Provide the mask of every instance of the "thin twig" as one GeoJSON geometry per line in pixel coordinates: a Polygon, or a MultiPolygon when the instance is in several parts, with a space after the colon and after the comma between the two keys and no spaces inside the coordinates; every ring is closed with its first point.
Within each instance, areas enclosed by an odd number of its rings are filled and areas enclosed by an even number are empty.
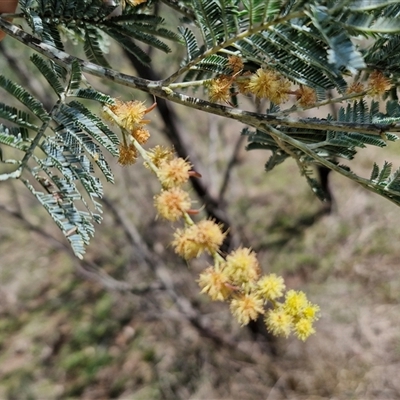
{"type": "Polygon", "coordinates": [[[234,167],[238,162],[239,158],[239,153],[242,147],[245,137],[240,135],[236,142],[235,146],[225,171],[221,187],[219,193],[219,202],[223,202],[223,199],[227,189],[231,174],[232,171],[234,167]]]}
{"type": "Polygon", "coordinates": [[[78,261],[70,247],[57,239],[52,235],[44,230],[41,226],[36,225],[32,223],[20,212],[11,210],[0,203],[0,210],[22,223],[27,230],[34,232],[43,238],[48,242],[50,242],[57,248],[69,254],[74,261],[75,266],[80,273],[85,276],[102,284],[105,288],[110,290],[125,291],[135,294],[141,294],[153,290],[162,289],[162,285],[156,282],[150,285],[136,287],[126,282],[116,280],[109,275],[100,267],[95,263],[84,260],[78,261]]]}

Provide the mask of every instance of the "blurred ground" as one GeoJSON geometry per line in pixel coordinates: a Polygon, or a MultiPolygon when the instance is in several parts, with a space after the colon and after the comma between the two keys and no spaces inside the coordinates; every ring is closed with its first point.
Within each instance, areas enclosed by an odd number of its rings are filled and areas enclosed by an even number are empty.
{"type": "MultiPolygon", "coordinates": [[[[0,327],[0,399],[61,399],[65,398],[104,399],[108,398],[133,399],[399,399],[398,369],[400,365],[399,294],[400,284],[398,235],[400,218],[398,209],[392,204],[365,191],[337,176],[333,176],[332,185],[337,203],[337,211],[308,226],[295,223],[321,207],[290,162],[268,175],[262,173],[263,152],[243,154],[242,164],[233,175],[229,193],[229,211],[243,235],[259,253],[265,271],[276,271],[286,275],[288,285],[305,291],[322,309],[322,317],[317,324],[317,333],[305,343],[293,339],[268,342],[264,340],[255,341],[246,328],[240,329],[232,319],[226,305],[209,303],[205,297],[198,294],[195,281],[200,265],[189,268],[173,256],[168,246],[170,228],[160,221],[154,223],[154,212],[144,201],[152,194],[140,183],[147,171],[138,166],[120,171],[135,189],[126,209],[133,221],[141,214],[142,218],[137,225],[144,238],[168,263],[171,277],[180,293],[188,297],[201,312],[209,327],[228,336],[237,348],[205,338],[177,310],[172,299],[163,290],[138,296],[105,290],[100,284],[82,277],[75,268],[76,260],[42,236],[25,229],[21,222],[1,210],[0,243],[1,314],[0,327]]],[[[121,230],[106,211],[105,221],[98,231],[87,256],[116,278],[139,282],[149,281],[151,274],[138,264],[121,230]]],[[[57,236],[57,231],[23,190],[14,185],[15,192],[2,190],[1,204],[13,210],[17,199],[24,212],[44,229],[57,236]]],[[[116,206],[131,195],[117,183],[116,206]]],[[[360,163],[360,168],[372,161],[376,150],[370,150],[360,163]]],[[[388,151],[393,156],[398,147],[388,151]]]]}

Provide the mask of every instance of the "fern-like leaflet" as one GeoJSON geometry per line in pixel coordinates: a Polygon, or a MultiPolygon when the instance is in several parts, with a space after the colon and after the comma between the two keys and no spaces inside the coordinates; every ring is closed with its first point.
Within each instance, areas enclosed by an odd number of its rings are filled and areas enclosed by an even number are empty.
{"type": "MultiPolygon", "coordinates": [[[[69,72],[58,67],[34,54],[32,61],[43,75],[58,98],[50,112],[46,111],[41,103],[20,86],[0,75],[0,86],[25,106],[26,110],[0,103],[0,116],[12,125],[0,124],[0,145],[18,150],[22,157],[12,152],[13,159],[0,158],[3,163],[16,165],[13,171],[1,174],[0,179],[20,178],[39,201],[62,231],[71,244],[76,255],[81,258],[85,252],[85,248],[94,232],[93,222],[101,222],[101,203],[97,200],[103,196],[102,184],[95,174],[95,164],[109,182],[113,182],[113,175],[104,155],[104,149],[116,156],[118,152],[119,139],[105,124],[77,99],[81,98],[103,104],[113,104],[112,98],[91,88],[82,88],[82,75],[78,64],[74,61],[69,72]],[[32,114],[39,118],[39,122],[33,119],[32,114]]],[[[0,156],[4,153],[1,148],[0,156]]]]}

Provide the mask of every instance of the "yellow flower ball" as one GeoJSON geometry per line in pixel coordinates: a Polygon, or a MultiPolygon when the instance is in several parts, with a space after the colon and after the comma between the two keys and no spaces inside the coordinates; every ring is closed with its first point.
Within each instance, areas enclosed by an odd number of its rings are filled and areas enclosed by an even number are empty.
{"type": "Polygon", "coordinates": [[[232,300],[230,304],[230,308],[232,313],[241,325],[246,325],[252,320],[256,320],[259,314],[264,314],[263,301],[254,294],[243,294],[232,300]]]}

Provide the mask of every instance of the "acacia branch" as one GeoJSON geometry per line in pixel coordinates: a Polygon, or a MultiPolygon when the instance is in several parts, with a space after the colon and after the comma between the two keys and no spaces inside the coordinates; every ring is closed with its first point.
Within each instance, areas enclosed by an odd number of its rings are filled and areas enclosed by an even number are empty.
{"type": "MultiPolygon", "coordinates": [[[[354,181],[362,186],[366,189],[375,193],[380,194],[385,191],[386,198],[398,206],[400,204],[394,200],[388,195],[398,196],[398,192],[389,188],[380,188],[376,185],[372,184],[370,180],[361,177],[352,172],[345,169],[312,151],[307,145],[289,136],[283,132],[271,126],[266,125],[259,130],[277,137],[284,142],[287,143],[300,150],[314,159],[320,164],[354,181]]],[[[296,155],[291,155],[296,159],[296,155]]]]}
{"type": "Polygon", "coordinates": [[[400,132],[400,124],[393,123],[389,124],[364,123],[332,121],[321,119],[302,118],[298,119],[273,115],[256,113],[209,102],[198,98],[185,95],[174,91],[167,86],[165,81],[153,81],[118,72],[78,58],[57,49],[28,34],[21,29],[0,17],[0,26],[2,30],[22,43],[64,67],[69,68],[74,60],[79,64],[83,72],[102,78],[107,79],[119,84],[136,89],[190,108],[196,109],[238,121],[255,128],[261,128],[267,125],[316,130],[354,132],[381,136],[386,132],[400,132]]]}
{"type": "Polygon", "coordinates": [[[319,142],[310,146],[285,134],[277,128],[284,127],[326,131],[355,132],[384,137],[384,132],[399,132],[400,124],[396,123],[383,124],[331,121],[323,119],[300,118],[296,119],[284,116],[271,115],[245,111],[240,109],[213,103],[197,98],[178,93],[165,85],[165,81],[155,80],[149,80],[121,73],[72,56],[53,47],[28,34],[16,26],[8,22],[0,17],[0,28],[13,37],[59,64],[67,68],[75,61],[79,64],[83,72],[110,80],[115,82],[185,106],[191,108],[196,109],[238,121],[271,135],[279,137],[283,142],[288,143],[297,149],[308,155],[318,163],[338,172],[363,186],[369,190],[379,194],[383,194],[392,201],[396,202],[392,197],[398,196],[397,192],[387,188],[383,188],[371,181],[360,177],[340,167],[318,154],[312,147],[318,148],[319,142]]]}

